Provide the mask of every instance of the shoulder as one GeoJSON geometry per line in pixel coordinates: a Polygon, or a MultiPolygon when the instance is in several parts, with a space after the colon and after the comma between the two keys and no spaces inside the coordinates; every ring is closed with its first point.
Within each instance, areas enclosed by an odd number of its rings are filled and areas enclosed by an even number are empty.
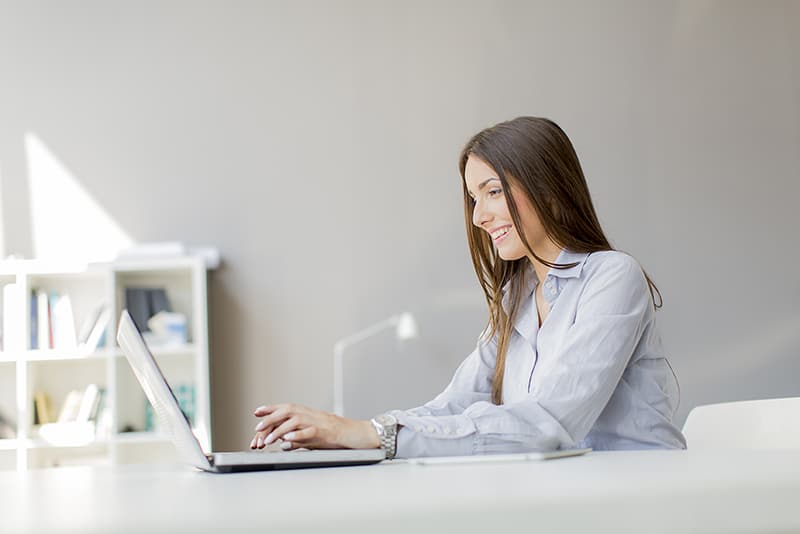
{"type": "Polygon", "coordinates": [[[629,302],[650,298],[649,286],[643,270],[639,262],[633,257],[625,252],[613,251],[607,251],[593,252],[587,257],[580,276],[585,295],[598,293],[602,293],[620,300],[629,302]]]}
{"type": "Polygon", "coordinates": [[[633,281],[641,279],[644,280],[644,275],[640,264],[635,258],[624,252],[613,250],[608,251],[601,251],[588,254],[582,272],[582,277],[587,280],[598,277],[603,278],[617,278],[626,279],[633,281]]]}

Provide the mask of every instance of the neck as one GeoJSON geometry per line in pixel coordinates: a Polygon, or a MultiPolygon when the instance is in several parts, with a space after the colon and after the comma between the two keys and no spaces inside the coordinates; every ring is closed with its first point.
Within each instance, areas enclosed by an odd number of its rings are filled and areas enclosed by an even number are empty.
{"type": "MultiPolygon", "coordinates": [[[[561,252],[561,248],[550,240],[548,238],[545,242],[533,249],[537,256],[542,259],[554,264],[561,252]]],[[[550,267],[540,262],[531,255],[528,258],[532,265],[539,281],[544,281],[550,269],[550,267]]]]}

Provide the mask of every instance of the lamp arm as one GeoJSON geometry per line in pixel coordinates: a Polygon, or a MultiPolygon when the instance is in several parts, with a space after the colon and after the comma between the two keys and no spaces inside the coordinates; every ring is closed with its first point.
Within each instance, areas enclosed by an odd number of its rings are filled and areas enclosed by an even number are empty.
{"type": "Polygon", "coordinates": [[[400,315],[394,315],[371,326],[359,332],[350,335],[337,341],[334,346],[334,350],[343,351],[346,347],[368,338],[380,331],[391,326],[396,326],[400,318],[400,315]]]}
{"type": "Polygon", "coordinates": [[[342,416],[344,408],[343,403],[344,390],[343,379],[343,355],[345,348],[353,344],[368,338],[387,327],[396,325],[400,319],[400,315],[395,315],[377,323],[361,331],[341,339],[334,344],[334,367],[333,371],[334,377],[334,395],[333,410],[335,414],[342,416]]]}

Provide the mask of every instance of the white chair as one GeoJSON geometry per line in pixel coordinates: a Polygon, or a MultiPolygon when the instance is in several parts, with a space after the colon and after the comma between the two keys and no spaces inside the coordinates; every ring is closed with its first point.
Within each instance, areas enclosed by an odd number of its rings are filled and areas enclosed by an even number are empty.
{"type": "Polygon", "coordinates": [[[683,428],[689,449],[800,449],[800,397],[787,398],[732,402],[699,406],[693,409],[689,414],[683,428]]]}

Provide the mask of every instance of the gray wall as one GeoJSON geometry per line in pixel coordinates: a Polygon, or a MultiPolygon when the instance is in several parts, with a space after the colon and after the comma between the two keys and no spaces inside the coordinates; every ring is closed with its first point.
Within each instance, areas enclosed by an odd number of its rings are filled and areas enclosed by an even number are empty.
{"type": "Polygon", "coordinates": [[[800,192],[800,2],[345,2],[104,2],[0,3],[0,172],[5,253],[32,254],[24,133],[34,132],[131,236],[138,241],[176,240],[218,246],[226,263],[211,277],[213,434],[218,449],[237,449],[249,442],[254,405],[286,399],[330,409],[333,341],[403,309],[414,312],[420,322],[421,338],[398,346],[388,332],[347,352],[348,408],[355,416],[423,401],[443,387],[458,362],[470,351],[486,316],[465,246],[456,155],[467,138],[480,128],[522,114],[548,116],[561,124],[576,145],[603,223],[616,246],[637,255],[659,285],[666,303],[658,318],[684,393],[679,420],[696,404],[735,399],[800,395],[800,298],[797,201],[800,192]]]}

